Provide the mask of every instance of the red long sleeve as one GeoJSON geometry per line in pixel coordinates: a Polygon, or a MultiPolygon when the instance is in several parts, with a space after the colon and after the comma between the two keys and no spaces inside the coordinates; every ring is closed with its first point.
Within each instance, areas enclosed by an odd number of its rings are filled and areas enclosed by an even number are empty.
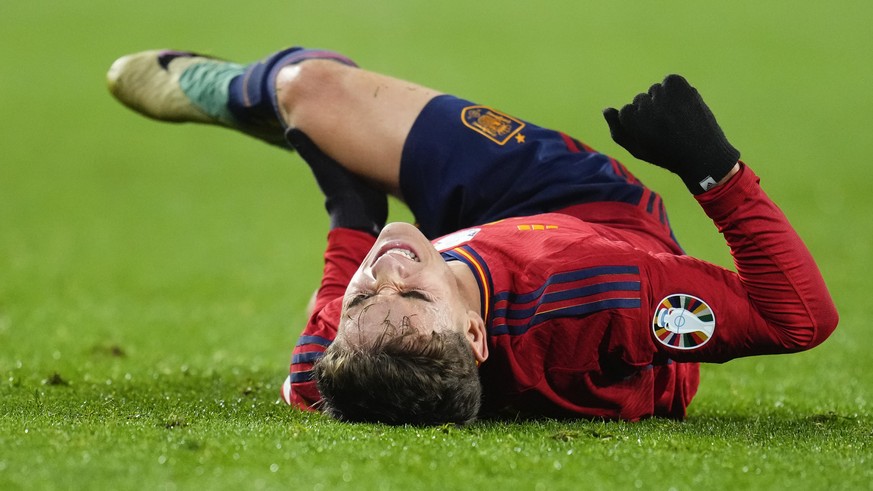
{"type": "Polygon", "coordinates": [[[329,231],[326,250],[324,254],[325,264],[321,285],[317,294],[313,312],[314,316],[323,310],[328,303],[343,296],[350,280],[376,239],[368,233],[350,229],[339,228],[329,231]]]}
{"type": "Polygon", "coordinates": [[[753,306],[777,335],[786,351],[810,349],[825,340],[836,329],[838,314],[820,272],[811,255],[780,209],[769,199],[759,185],[759,178],[744,164],[739,174],[723,186],[697,197],[700,204],[725,238],[730,248],[739,277],[753,306]]]}
{"type": "Polygon", "coordinates": [[[328,236],[323,277],[315,302],[313,312],[293,351],[289,376],[282,388],[282,398],[288,403],[304,409],[310,409],[320,398],[315,382],[312,378],[312,367],[335,338],[340,314],[343,295],[351,278],[375,241],[374,237],[364,232],[339,228],[331,231],[328,236]]]}
{"type": "Polygon", "coordinates": [[[782,212],[766,195],[759,185],[759,178],[744,164],[739,173],[722,186],[697,196],[698,201],[726,239],[735,262],[736,273],[689,256],[655,255],[646,260],[645,271],[652,289],[649,301],[658,302],[672,295],[690,295],[699,299],[712,309],[714,331],[711,339],[692,348],[675,347],[668,342],[654,343],[658,350],[677,361],[722,362],[739,357],[794,352],[809,349],[821,343],[832,333],[839,321],[836,309],[813,258],[782,212]]]}

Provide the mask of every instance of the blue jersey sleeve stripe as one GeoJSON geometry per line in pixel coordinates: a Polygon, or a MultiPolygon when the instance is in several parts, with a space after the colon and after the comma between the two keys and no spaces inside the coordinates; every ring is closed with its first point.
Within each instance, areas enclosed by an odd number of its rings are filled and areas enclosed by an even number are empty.
{"type": "Polygon", "coordinates": [[[639,275],[639,268],[635,266],[602,266],[561,273],[549,277],[541,287],[534,291],[524,294],[519,294],[512,292],[501,292],[494,295],[494,302],[507,301],[511,303],[529,303],[541,297],[546,288],[552,285],[582,280],[605,275],[620,275],[624,274],[635,275],[639,275]]]}
{"type": "Polygon", "coordinates": [[[605,300],[544,312],[533,317],[530,322],[520,325],[508,325],[504,323],[497,325],[493,325],[489,332],[493,335],[520,335],[525,333],[530,329],[549,320],[562,317],[580,317],[600,311],[611,309],[626,309],[639,308],[642,301],[638,298],[619,298],[605,300]]]}
{"type": "Polygon", "coordinates": [[[300,346],[309,344],[313,344],[320,345],[326,347],[330,346],[333,340],[319,336],[304,335],[299,338],[296,346],[300,346]]]}
{"type": "Polygon", "coordinates": [[[302,353],[296,354],[292,356],[292,364],[307,363],[313,363],[324,356],[324,352],[308,352],[306,353],[302,353]]]}
{"type": "Polygon", "coordinates": [[[653,192],[651,193],[650,193],[646,208],[647,212],[651,214],[654,210],[654,206],[657,198],[657,194],[653,192]]]}
{"type": "Polygon", "coordinates": [[[295,372],[290,373],[290,380],[292,384],[297,383],[302,383],[311,381],[313,378],[313,372],[311,371],[295,372]]]}
{"type": "Polygon", "coordinates": [[[618,298],[599,301],[587,304],[577,305],[566,308],[545,312],[534,316],[530,325],[534,326],[558,317],[571,317],[587,315],[594,312],[611,309],[632,309],[641,307],[641,300],[638,298],[618,298]]]}
{"type": "Polygon", "coordinates": [[[634,297],[639,297],[640,285],[640,281],[630,281],[626,282],[609,282],[586,286],[586,287],[544,294],[538,300],[536,304],[528,308],[515,308],[512,304],[495,310],[495,318],[499,318],[503,317],[509,320],[518,320],[527,318],[533,316],[539,310],[551,303],[577,299],[582,303],[586,297],[599,294],[611,292],[638,292],[634,297]]]}

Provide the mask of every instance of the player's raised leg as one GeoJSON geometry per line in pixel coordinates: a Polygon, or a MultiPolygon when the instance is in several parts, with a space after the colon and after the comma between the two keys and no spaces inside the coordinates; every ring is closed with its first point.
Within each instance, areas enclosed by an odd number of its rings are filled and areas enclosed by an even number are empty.
{"type": "Polygon", "coordinates": [[[435,90],[395,78],[322,60],[314,60],[284,67],[279,73],[276,81],[278,109],[285,124],[290,128],[296,128],[307,134],[323,152],[342,164],[347,169],[376,183],[385,190],[400,197],[399,175],[403,148],[413,124],[427,103],[440,93],[435,90]]]}
{"type": "Polygon", "coordinates": [[[281,67],[314,59],[329,59],[340,64],[355,66],[354,62],[338,53],[294,47],[279,51],[255,63],[244,65],[186,51],[162,50],[151,50],[123,56],[114,62],[107,75],[108,88],[118,100],[130,108],[148,117],[167,122],[193,122],[218,125],[234,129],[273,144],[288,148],[284,138],[284,129],[275,110],[275,88],[272,82],[281,67]]]}
{"type": "Polygon", "coordinates": [[[110,90],[121,103],[146,116],[167,122],[196,122],[228,127],[273,144],[289,148],[283,132],[290,127],[301,129],[326,153],[351,171],[368,179],[386,190],[399,195],[399,171],[402,148],[411,127],[421,110],[438,92],[412,83],[359,69],[349,58],[330,51],[289,48],[275,53],[255,63],[243,65],[189,52],[164,50],[152,50],[125,56],[114,62],[107,76],[110,90]]]}

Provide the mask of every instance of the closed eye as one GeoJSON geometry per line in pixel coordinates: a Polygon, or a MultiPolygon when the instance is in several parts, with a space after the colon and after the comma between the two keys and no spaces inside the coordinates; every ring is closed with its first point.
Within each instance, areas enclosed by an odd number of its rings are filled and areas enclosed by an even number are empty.
{"type": "MultiPolygon", "coordinates": [[[[433,300],[426,294],[417,290],[407,290],[399,293],[402,298],[410,298],[414,300],[420,300],[424,302],[433,303],[433,300]]],[[[361,304],[373,295],[369,293],[361,293],[353,297],[346,306],[346,310],[350,309],[361,304]]]]}
{"type": "Polygon", "coordinates": [[[353,297],[353,298],[349,303],[346,308],[348,309],[360,304],[372,295],[366,294],[360,294],[353,297]]]}
{"type": "MultiPolygon", "coordinates": [[[[434,302],[429,296],[422,292],[417,290],[408,290],[400,293],[399,295],[404,298],[409,298],[419,300],[430,303],[434,302]]],[[[372,296],[372,294],[358,294],[353,297],[346,307],[346,309],[350,309],[361,304],[372,296]]]]}
{"type": "Polygon", "coordinates": [[[411,290],[407,291],[403,291],[400,295],[405,298],[409,298],[421,300],[427,302],[432,302],[431,298],[423,293],[419,291],[415,290],[411,290]]]}

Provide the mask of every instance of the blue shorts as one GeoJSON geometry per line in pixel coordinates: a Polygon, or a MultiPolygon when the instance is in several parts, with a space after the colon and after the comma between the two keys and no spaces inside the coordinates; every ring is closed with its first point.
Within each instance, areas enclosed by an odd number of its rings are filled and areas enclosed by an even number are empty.
{"type": "Polygon", "coordinates": [[[432,239],[463,228],[517,216],[526,216],[562,210],[574,205],[609,202],[629,204],[651,218],[665,231],[671,242],[675,243],[660,197],[648,189],[615,160],[562,133],[540,127],[490,108],[444,94],[428,102],[414,124],[403,149],[400,173],[401,192],[424,234],[432,239]]]}

